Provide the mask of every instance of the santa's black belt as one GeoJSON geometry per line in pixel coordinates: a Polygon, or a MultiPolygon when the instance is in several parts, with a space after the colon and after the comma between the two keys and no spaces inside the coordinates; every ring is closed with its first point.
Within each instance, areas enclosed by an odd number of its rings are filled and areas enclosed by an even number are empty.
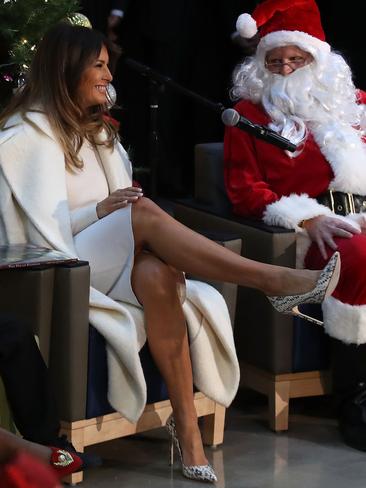
{"type": "Polygon", "coordinates": [[[325,205],[331,209],[335,213],[339,215],[347,215],[350,213],[355,213],[366,212],[366,196],[355,194],[331,190],[327,190],[326,192],[320,195],[316,198],[319,203],[325,205]]]}

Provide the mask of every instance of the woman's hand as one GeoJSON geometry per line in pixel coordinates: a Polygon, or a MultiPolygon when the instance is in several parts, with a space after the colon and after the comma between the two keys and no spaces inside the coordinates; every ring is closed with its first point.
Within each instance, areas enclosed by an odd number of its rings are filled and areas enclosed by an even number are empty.
{"type": "Polygon", "coordinates": [[[125,207],[130,203],[134,203],[143,196],[142,189],[137,187],[131,187],[123,189],[119,189],[110,194],[107,198],[98,203],[96,207],[97,216],[100,219],[113,212],[118,209],[125,207]]]}
{"type": "Polygon", "coordinates": [[[324,259],[327,259],[326,246],[327,244],[332,250],[337,250],[337,245],[333,237],[351,238],[355,234],[359,234],[360,232],[355,226],[341,219],[334,217],[322,216],[318,216],[304,221],[303,226],[308,233],[311,240],[317,244],[324,259]]]}

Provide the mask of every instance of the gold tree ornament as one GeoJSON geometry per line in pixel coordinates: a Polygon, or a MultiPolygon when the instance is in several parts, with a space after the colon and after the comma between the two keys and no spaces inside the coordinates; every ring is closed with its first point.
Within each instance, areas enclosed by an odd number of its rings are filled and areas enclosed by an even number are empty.
{"type": "Polygon", "coordinates": [[[84,15],[80,13],[73,13],[68,15],[67,19],[72,25],[77,26],[86,27],[92,29],[92,25],[89,19],[84,15]]]}

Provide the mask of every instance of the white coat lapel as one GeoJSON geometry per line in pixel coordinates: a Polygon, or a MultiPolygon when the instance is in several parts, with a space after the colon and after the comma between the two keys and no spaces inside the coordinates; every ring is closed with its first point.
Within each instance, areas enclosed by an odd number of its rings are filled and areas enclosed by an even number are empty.
{"type": "Polygon", "coordinates": [[[121,188],[125,188],[131,186],[132,180],[132,172],[131,165],[126,152],[119,142],[112,150],[104,146],[98,146],[98,150],[106,175],[109,186],[110,192],[114,191],[121,188]]]}
{"type": "MultiPolygon", "coordinates": [[[[38,113],[29,113],[29,118],[44,132],[42,133],[25,123],[18,117],[19,124],[4,132],[6,136],[0,142],[0,163],[5,177],[16,200],[34,226],[51,246],[68,253],[75,253],[73,242],[66,191],[64,155],[59,145],[54,139],[51,129],[45,116],[38,113]]],[[[16,122],[15,117],[12,121],[16,122]]]]}

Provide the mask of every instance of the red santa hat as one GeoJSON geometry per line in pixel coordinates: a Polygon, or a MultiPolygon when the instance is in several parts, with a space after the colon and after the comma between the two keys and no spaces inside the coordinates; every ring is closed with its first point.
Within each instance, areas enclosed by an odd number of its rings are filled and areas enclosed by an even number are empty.
{"type": "Polygon", "coordinates": [[[259,31],[260,40],[257,50],[265,54],[267,51],[279,46],[290,45],[295,45],[309,52],[316,58],[322,53],[327,53],[331,50],[329,44],[325,42],[325,35],[322,27],[319,9],[314,0],[265,0],[256,7],[252,15],[245,13],[239,16],[237,20],[236,27],[238,32],[241,37],[248,39],[252,38],[259,31]]]}

